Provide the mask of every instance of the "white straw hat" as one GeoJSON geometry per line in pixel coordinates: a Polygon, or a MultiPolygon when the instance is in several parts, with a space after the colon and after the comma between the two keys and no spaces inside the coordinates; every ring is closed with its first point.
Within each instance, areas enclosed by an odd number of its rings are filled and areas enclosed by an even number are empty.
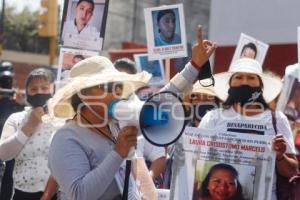
{"type": "Polygon", "coordinates": [[[275,99],[279,94],[281,90],[282,86],[282,84],[281,80],[277,77],[269,75],[263,73],[261,64],[255,60],[254,59],[246,58],[242,58],[237,60],[232,64],[232,65],[228,72],[219,73],[214,75],[215,81],[215,85],[214,87],[216,95],[223,101],[225,101],[226,100],[228,96],[229,82],[230,79],[233,74],[239,72],[243,72],[250,73],[258,75],[261,79],[263,83],[263,96],[266,102],[268,103],[275,99]]]}
{"type": "Polygon", "coordinates": [[[123,82],[123,87],[122,96],[123,98],[128,96],[132,93],[138,88],[146,86],[152,75],[144,71],[140,73],[136,74],[129,74],[116,70],[112,63],[108,58],[101,56],[94,56],[83,60],[74,65],[70,72],[70,77],[66,81],[67,83],[55,93],[55,95],[48,102],[48,108],[50,116],[53,116],[61,118],[72,118],[75,114],[71,105],[71,97],[83,89],[111,82],[123,82]]]}
{"type": "Polygon", "coordinates": [[[199,93],[208,95],[212,96],[216,96],[214,89],[212,86],[207,87],[203,87],[200,83],[199,81],[196,81],[193,86],[193,88],[191,92],[192,93],[199,93]]]}

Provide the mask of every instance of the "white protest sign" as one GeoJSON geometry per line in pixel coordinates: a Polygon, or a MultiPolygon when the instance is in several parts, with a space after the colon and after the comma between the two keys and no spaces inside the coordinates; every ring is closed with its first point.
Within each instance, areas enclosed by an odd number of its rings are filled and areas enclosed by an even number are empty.
{"type": "Polygon", "coordinates": [[[210,196],[217,195],[221,198],[237,197],[237,199],[250,199],[261,200],[270,199],[275,165],[275,154],[271,149],[271,136],[243,134],[200,129],[198,128],[187,127],[184,134],[181,139],[181,143],[177,143],[174,158],[173,176],[171,184],[170,199],[180,200],[184,199],[188,200],[206,198],[210,196]],[[215,194],[212,190],[207,190],[214,182],[227,184],[227,190],[222,193],[215,194]]]}

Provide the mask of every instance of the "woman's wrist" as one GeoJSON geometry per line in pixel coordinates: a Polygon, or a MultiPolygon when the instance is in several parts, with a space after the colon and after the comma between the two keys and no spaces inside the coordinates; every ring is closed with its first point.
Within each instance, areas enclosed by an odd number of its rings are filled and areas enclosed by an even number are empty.
{"type": "Polygon", "coordinates": [[[190,62],[194,68],[198,70],[199,71],[200,71],[202,66],[198,65],[197,63],[192,60],[190,60],[190,62]]]}

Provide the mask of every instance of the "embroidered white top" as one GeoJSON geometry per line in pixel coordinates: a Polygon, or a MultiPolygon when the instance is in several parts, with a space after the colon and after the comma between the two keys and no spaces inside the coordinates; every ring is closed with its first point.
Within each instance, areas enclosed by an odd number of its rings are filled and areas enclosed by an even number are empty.
{"type": "Polygon", "coordinates": [[[15,158],[15,166],[13,174],[14,182],[14,187],[19,190],[26,192],[34,192],[43,191],[47,182],[50,172],[48,168],[48,153],[51,139],[53,134],[62,123],[62,121],[49,123],[42,122],[36,129],[34,133],[31,137],[26,136],[21,130],[29,115],[32,109],[27,106],[24,111],[12,114],[7,120],[4,125],[0,141],[0,159],[6,161],[15,158]]]}

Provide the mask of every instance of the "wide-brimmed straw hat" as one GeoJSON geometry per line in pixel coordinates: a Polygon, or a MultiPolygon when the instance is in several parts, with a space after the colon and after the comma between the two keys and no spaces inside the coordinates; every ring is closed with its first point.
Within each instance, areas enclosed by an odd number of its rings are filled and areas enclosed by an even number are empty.
{"type": "Polygon", "coordinates": [[[199,93],[212,96],[216,96],[213,86],[205,87],[202,86],[199,81],[196,81],[193,86],[193,88],[191,92],[192,93],[199,93]]]}
{"type": "Polygon", "coordinates": [[[93,56],[79,62],[70,70],[70,75],[65,85],[56,92],[52,99],[49,100],[48,105],[49,115],[61,118],[72,118],[75,114],[72,107],[71,102],[71,97],[75,94],[79,92],[83,89],[88,88],[99,85],[112,82],[119,82],[123,83],[122,98],[124,98],[128,96],[136,90],[141,87],[143,87],[147,84],[151,77],[151,74],[143,71],[143,72],[136,74],[128,74],[124,72],[120,72],[116,70],[112,63],[108,58],[101,56],[93,56]]]}
{"type": "Polygon", "coordinates": [[[268,103],[275,99],[279,94],[281,90],[282,86],[282,81],[277,77],[268,74],[264,74],[260,63],[253,59],[247,58],[242,58],[235,61],[230,68],[228,72],[219,73],[214,75],[215,80],[215,84],[214,89],[217,96],[223,101],[224,101],[228,98],[229,81],[231,77],[234,73],[241,72],[250,73],[258,75],[261,79],[263,83],[263,96],[266,102],[268,103]]]}

